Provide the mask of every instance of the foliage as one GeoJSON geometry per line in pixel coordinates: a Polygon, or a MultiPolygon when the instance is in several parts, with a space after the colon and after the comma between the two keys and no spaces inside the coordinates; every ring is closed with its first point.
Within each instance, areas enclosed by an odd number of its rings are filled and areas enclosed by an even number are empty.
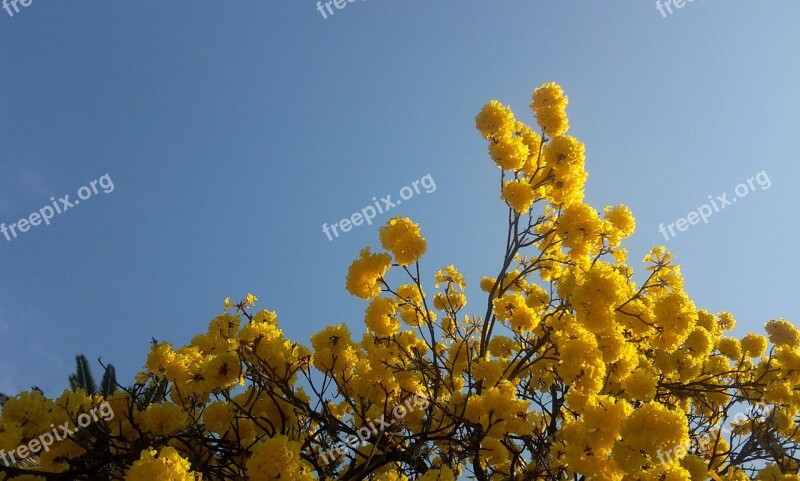
{"type": "MultiPolygon", "coordinates": [[[[309,348],[285,338],[274,311],[254,309],[257,299],[251,294],[237,304],[226,299],[223,313],[212,320],[207,331],[181,347],[155,342],[134,386],[105,396],[116,414],[113,421],[96,423],[43,453],[39,476],[13,479],[93,479],[99,473],[111,480],[309,480],[317,478],[353,480],[517,480],[678,481],[727,480],[798,481],[798,410],[800,402],[800,332],[783,318],[766,323],[767,337],[752,333],[739,340],[730,334],[736,323],[730,312],[712,313],[697,307],[685,291],[680,269],[667,249],[658,246],[645,255],[643,282],[636,282],[621,242],[633,233],[635,222],[626,206],[606,207],[601,213],[582,201],[586,174],[584,144],[568,135],[567,99],[558,85],[549,83],[534,90],[531,106],[539,126],[537,133],[496,100],[485,105],[475,121],[500,172],[500,196],[508,206],[506,245],[497,275],[479,280],[486,297],[479,314],[467,314],[466,280],[454,265],[437,270],[432,288],[424,286],[419,262],[428,247],[419,226],[407,218],[394,218],[379,230],[382,252],[365,248],[347,271],[346,290],[365,301],[365,334],[357,340],[345,324],[330,325],[312,336],[309,348]]],[[[75,423],[77,416],[102,402],[104,396],[77,391],[50,401],[37,392],[20,393],[6,403],[0,427],[0,448],[8,451],[61,423],[75,423]]]]}
{"type": "Polygon", "coordinates": [[[104,366],[104,372],[100,387],[98,388],[91,371],[87,358],[82,354],[76,356],[76,372],[70,375],[68,379],[72,391],[76,391],[81,390],[86,393],[91,394],[100,394],[104,397],[108,397],[116,391],[117,387],[115,368],[112,365],[104,366]]]}

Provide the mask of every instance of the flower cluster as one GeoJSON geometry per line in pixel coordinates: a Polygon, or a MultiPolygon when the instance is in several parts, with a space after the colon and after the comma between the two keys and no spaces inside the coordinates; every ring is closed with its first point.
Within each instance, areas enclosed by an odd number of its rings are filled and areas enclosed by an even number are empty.
{"type": "Polygon", "coordinates": [[[385,481],[525,480],[646,481],[798,481],[800,434],[800,331],[784,318],[766,323],[766,334],[732,335],[736,318],[727,312],[712,313],[696,305],[686,291],[680,268],[664,247],[655,247],[643,257],[643,275],[635,277],[622,242],[633,234],[636,221],[627,207],[618,204],[598,210],[584,201],[586,149],[578,139],[568,135],[567,98],[560,86],[550,82],[534,90],[531,105],[535,128],[517,119],[509,107],[493,100],[482,108],[474,121],[501,173],[500,196],[508,208],[505,251],[499,269],[476,284],[486,297],[472,314],[467,278],[453,265],[430,269],[421,265],[428,246],[420,227],[409,218],[395,217],[379,230],[380,251],[364,247],[346,273],[346,291],[364,301],[363,327],[352,333],[353,323],[330,324],[311,336],[309,348],[284,337],[276,312],[256,309],[257,298],[249,293],[240,303],[225,299],[222,313],[184,347],[155,341],[135,384],[107,398],[70,391],[51,401],[38,391],[20,393],[5,404],[0,421],[0,449],[11,449],[108,401],[116,415],[113,420],[65,437],[30,465],[0,466],[0,481],[62,479],[156,480],[291,481],[330,479],[385,481]],[[726,429],[730,413],[747,407],[747,416],[726,429]],[[417,399],[427,400],[400,416],[391,414],[417,399]],[[711,437],[716,441],[692,447],[689,439],[711,437]]]}

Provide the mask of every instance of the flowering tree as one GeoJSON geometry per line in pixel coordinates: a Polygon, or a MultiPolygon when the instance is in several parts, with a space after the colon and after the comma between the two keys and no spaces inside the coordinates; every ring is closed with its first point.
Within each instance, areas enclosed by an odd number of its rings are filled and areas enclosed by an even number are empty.
{"type": "Polygon", "coordinates": [[[766,337],[753,333],[739,339],[726,334],[736,324],[732,314],[699,310],[685,292],[680,270],[664,247],[653,248],[644,258],[646,272],[637,283],[620,242],[634,232],[634,219],[626,206],[606,207],[601,214],[582,200],[586,175],[583,143],[567,135],[566,98],[558,85],[550,83],[535,89],[531,106],[538,124],[537,131],[516,119],[509,108],[493,100],[476,115],[476,128],[488,142],[490,157],[500,169],[501,197],[508,207],[506,244],[496,276],[479,280],[486,297],[477,314],[466,315],[465,279],[453,265],[436,272],[432,289],[424,286],[419,264],[427,245],[418,225],[406,218],[393,218],[378,232],[383,251],[363,250],[347,272],[347,292],[366,301],[364,335],[356,340],[345,324],[331,325],[311,337],[311,348],[285,338],[275,312],[255,309],[256,299],[251,293],[240,303],[225,302],[225,311],[185,347],[155,342],[135,385],[106,397],[68,391],[52,401],[36,391],[22,393],[6,401],[0,423],[0,480],[313,480],[514,480],[681,481],[726,480],[798,481],[798,409],[800,405],[800,332],[784,319],[767,322],[766,337]],[[100,408],[111,416],[86,418],[100,408]]]}

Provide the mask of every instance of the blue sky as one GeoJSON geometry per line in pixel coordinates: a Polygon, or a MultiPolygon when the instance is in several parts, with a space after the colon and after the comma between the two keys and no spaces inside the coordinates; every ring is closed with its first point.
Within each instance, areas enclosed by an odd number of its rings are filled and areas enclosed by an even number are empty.
{"type": "MultiPolygon", "coordinates": [[[[151,337],[181,344],[204,330],[227,296],[239,299],[249,290],[260,296],[260,306],[277,310],[288,336],[303,341],[327,323],[348,322],[359,332],[365,304],[344,292],[345,269],[364,245],[377,246],[377,225],[362,225],[330,242],[320,228],[341,219],[430,173],[437,190],[417,195],[375,221],[403,214],[420,222],[429,244],[424,273],[455,262],[475,287],[481,275],[495,274],[502,253],[504,209],[497,192],[497,173],[474,126],[474,114],[492,97],[511,104],[522,119],[532,121],[527,105],[532,88],[551,79],[562,84],[570,98],[571,133],[587,143],[588,201],[596,207],[625,202],[637,216],[637,233],[627,246],[636,261],[654,244],[666,244],[678,257],[695,303],[712,311],[729,310],[739,319],[738,333],[759,329],[770,318],[800,319],[795,280],[800,264],[796,251],[800,140],[798,129],[800,66],[800,3],[693,1],[664,19],[652,1],[590,2],[439,0],[434,2],[373,0],[351,3],[325,20],[312,1],[33,2],[12,17],[0,9],[0,222],[11,224],[64,196],[107,174],[115,185],[9,241],[0,236],[0,391],[13,392],[38,384],[51,396],[64,388],[77,352],[115,364],[121,381],[128,383],[143,363],[151,337]],[[686,214],[764,170],[772,187],[756,191],[667,242],[657,228],[686,214]]],[[[485,301],[471,297],[476,313],[485,301]]]]}

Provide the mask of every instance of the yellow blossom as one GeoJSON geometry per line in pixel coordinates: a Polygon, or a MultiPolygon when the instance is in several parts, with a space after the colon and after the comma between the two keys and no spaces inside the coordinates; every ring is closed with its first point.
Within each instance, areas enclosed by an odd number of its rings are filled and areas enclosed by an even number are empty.
{"type": "Polygon", "coordinates": [[[379,235],[382,246],[393,254],[397,263],[402,266],[408,266],[419,260],[426,251],[427,245],[425,240],[421,235],[419,226],[407,218],[401,217],[395,217],[387,222],[387,224],[380,229],[379,235]]]}

